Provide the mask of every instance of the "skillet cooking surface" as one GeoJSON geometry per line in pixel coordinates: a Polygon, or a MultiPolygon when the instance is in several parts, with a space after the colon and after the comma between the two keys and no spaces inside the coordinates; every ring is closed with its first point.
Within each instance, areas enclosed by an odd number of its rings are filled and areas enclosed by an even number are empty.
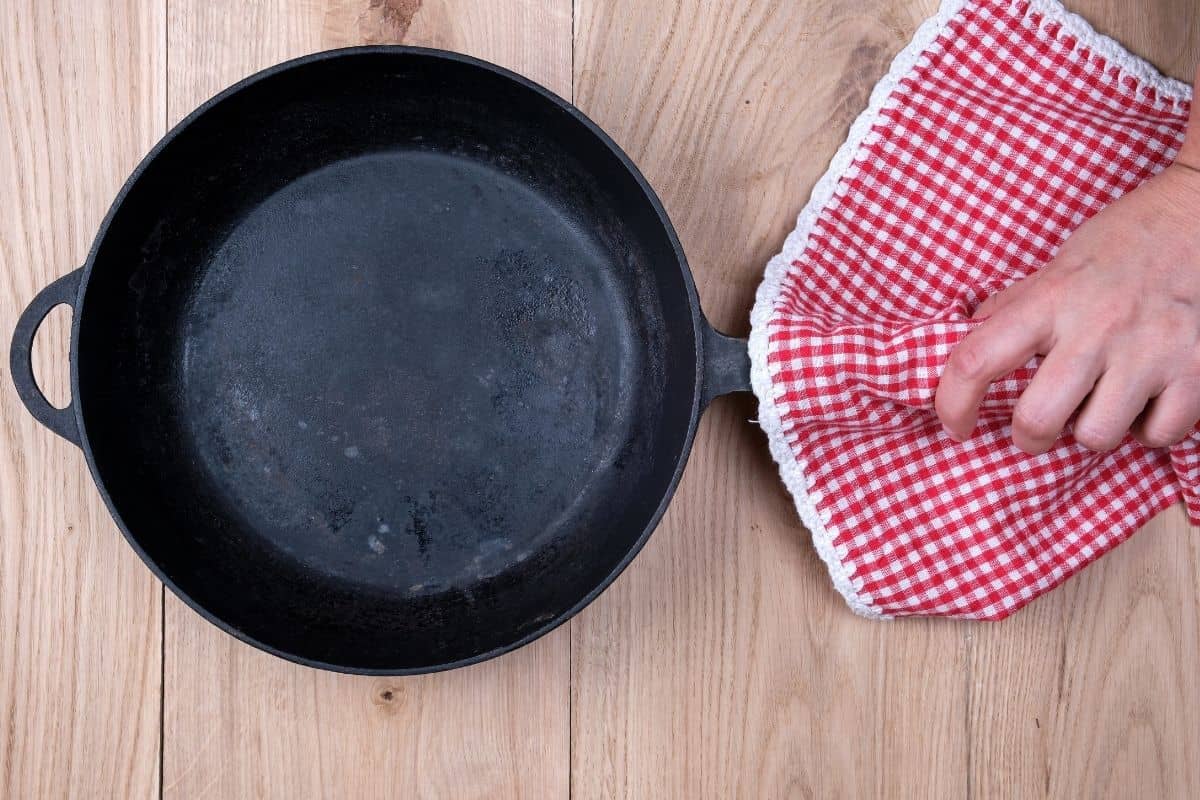
{"type": "Polygon", "coordinates": [[[513,179],[470,160],[437,154],[398,152],[343,160],[300,178],[250,212],[217,251],[189,305],[182,329],[181,431],[230,511],[288,555],[334,576],[418,595],[464,589],[538,553],[602,501],[620,455],[632,445],[631,415],[643,365],[628,302],[612,283],[603,252],[541,196],[513,179]]]}
{"type": "Polygon", "coordinates": [[[258,79],[196,117],[159,155],[131,189],[96,254],[78,336],[81,413],[114,509],[179,592],[239,635],[298,659],[343,669],[401,671],[453,665],[513,646],[553,626],[606,584],[640,547],[680,469],[696,404],[696,347],[688,277],[664,215],[618,154],[590,127],[539,91],[467,61],[409,51],[370,51],[310,61],[258,79]]]}

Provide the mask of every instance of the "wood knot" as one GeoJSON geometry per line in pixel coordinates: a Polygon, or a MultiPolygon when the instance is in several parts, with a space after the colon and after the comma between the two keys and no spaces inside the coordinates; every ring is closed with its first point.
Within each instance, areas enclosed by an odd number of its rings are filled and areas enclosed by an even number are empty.
{"type": "Polygon", "coordinates": [[[386,713],[394,713],[402,707],[403,703],[403,691],[400,686],[393,684],[376,685],[372,698],[372,703],[386,713]]]}
{"type": "Polygon", "coordinates": [[[369,0],[368,8],[358,17],[358,26],[361,41],[366,44],[385,44],[402,42],[408,31],[414,17],[421,7],[422,0],[369,0]]]}

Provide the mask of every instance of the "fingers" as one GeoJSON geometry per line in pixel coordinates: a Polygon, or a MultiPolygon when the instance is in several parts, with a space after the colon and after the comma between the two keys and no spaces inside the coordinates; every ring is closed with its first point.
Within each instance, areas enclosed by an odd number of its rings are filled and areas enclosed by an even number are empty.
{"type": "Polygon", "coordinates": [[[1087,352],[1069,352],[1065,346],[1060,345],[1049,352],[1039,367],[1034,377],[1019,399],[1014,409],[1012,427],[1012,441],[1019,449],[1034,455],[1048,451],[1060,434],[1071,416],[1092,390],[1101,373],[1101,365],[1098,356],[1087,352]]]}
{"type": "Polygon", "coordinates": [[[992,316],[1004,301],[1004,297],[1008,290],[1006,289],[989,296],[974,309],[969,318],[973,320],[992,316]]]}
{"type": "Polygon", "coordinates": [[[1185,381],[1170,384],[1157,397],[1153,398],[1140,418],[1135,422],[1132,432],[1135,438],[1145,446],[1155,448],[1172,446],[1190,435],[1200,417],[1200,384],[1185,381]]]}
{"type": "Polygon", "coordinates": [[[1077,417],[1073,431],[1075,440],[1086,448],[1101,452],[1111,450],[1120,444],[1154,393],[1155,387],[1141,376],[1117,369],[1110,369],[1103,374],[1077,417]]]}
{"type": "Polygon", "coordinates": [[[991,382],[1023,365],[1040,352],[1045,352],[1051,335],[1048,316],[1036,314],[1034,309],[1022,306],[1022,310],[1013,309],[991,317],[964,338],[953,350],[940,378],[935,397],[935,409],[939,418],[951,436],[961,441],[969,437],[975,429],[979,405],[991,382]]]}

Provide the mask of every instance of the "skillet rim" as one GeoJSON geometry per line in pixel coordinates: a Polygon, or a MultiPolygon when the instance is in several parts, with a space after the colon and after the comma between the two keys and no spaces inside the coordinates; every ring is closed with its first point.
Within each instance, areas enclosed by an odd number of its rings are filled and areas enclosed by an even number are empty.
{"type": "Polygon", "coordinates": [[[80,446],[96,487],[123,537],[156,578],[202,618],[233,637],[268,654],[308,667],[341,673],[370,676],[401,676],[435,673],[480,663],[516,650],[544,636],[579,613],[610,586],[640,552],[658,526],[677,489],[691,451],[703,406],[705,329],[710,327],[702,312],[694,278],[674,228],[658,196],[632,160],[603,129],[570,102],[532,80],[493,63],[475,57],[443,49],[401,45],[362,45],[319,51],[275,64],[237,81],[204,102],[173,126],[143,157],[118,192],[101,223],[81,270],[78,292],[73,305],[69,360],[71,395],[80,446]],[[116,508],[94,456],[83,415],[84,398],[79,389],[79,338],[88,289],[97,254],[115,217],[127,197],[152,162],[190,125],[228,98],[264,80],[296,68],[334,60],[376,55],[384,55],[438,59],[481,69],[531,90],[576,120],[618,159],[650,204],[666,234],[680,272],[692,321],[695,376],[687,431],[676,458],[676,465],[660,502],[640,534],[611,571],[572,606],[524,636],[500,646],[459,660],[415,667],[362,667],[313,659],[275,647],[248,634],[195,601],[149,557],[116,508]]]}

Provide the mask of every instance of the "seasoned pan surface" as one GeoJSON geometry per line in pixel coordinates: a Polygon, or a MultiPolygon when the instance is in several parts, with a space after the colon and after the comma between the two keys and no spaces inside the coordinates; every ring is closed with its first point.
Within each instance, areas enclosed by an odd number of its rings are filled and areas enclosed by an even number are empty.
{"type": "MultiPolygon", "coordinates": [[[[206,104],[157,147],[117,200],[82,276],[72,354],[80,437],[102,491],[133,545],[185,601],[232,633],[293,660],[333,669],[396,673],[458,666],[515,647],[560,623],[599,592],[634,555],[658,519],[678,477],[704,399],[704,342],[720,342],[700,316],[689,272],[666,216],[635,168],[600,131],[562,101],[516,76],[460,56],[403,48],[364,48],[309,57],[259,74],[206,104]]],[[[725,359],[742,371],[739,353],[725,359]]]]}

